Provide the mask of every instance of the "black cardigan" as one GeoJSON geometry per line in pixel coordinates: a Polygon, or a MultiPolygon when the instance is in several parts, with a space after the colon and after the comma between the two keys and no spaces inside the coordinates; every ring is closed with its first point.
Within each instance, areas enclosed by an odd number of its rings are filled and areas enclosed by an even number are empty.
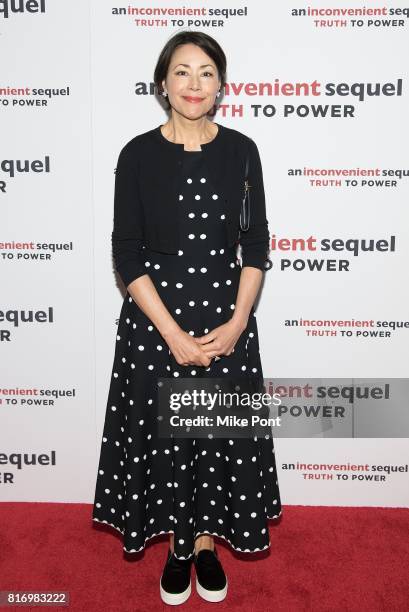
{"type": "MultiPolygon", "coordinates": [[[[148,271],[143,262],[142,251],[143,247],[167,253],[178,254],[179,240],[177,220],[178,189],[184,145],[166,140],[158,126],[131,139],[120,152],[116,168],[114,204],[114,219],[112,235],[112,247],[115,267],[126,287],[134,280],[148,271]]],[[[265,201],[262,167],[257,146],[251,138],[232,128],[217,124],[219,128],[215,138],[211,142],[201,145],[207,166],[213,181],[225,203],[228,245],[241,244],[242,266],[256,267],[264,272],[269,250],[269,235],[265,201]],[[244,188],[245,156],[249,151],[250,227],[246,232],[240,232],[239,222],[244,188]]]]}

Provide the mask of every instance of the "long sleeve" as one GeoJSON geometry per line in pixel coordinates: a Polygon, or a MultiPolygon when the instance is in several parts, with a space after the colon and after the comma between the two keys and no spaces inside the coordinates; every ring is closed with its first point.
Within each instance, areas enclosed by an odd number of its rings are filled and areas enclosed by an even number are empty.
{"type": "Polygon", "coordinates": [[[262,167],[257,145],[254,140],[250,139],[249,152],[249,161],[248,180],[250,187],[250,222],[248,231],[241,231],[239,242],[241,246],[242,266],[252,266],[260,269],[264,272],[266,270],[265,263],[268,258],[269,246],[269,238],[268,221],[266,217],[266,207],[262,167]]]}
{"type": "Polygon", "coordinates": [[[119,155],[116,169],[114,203],[114,219],[112,235],[112,249],[115,267],[126,287],[135,279],[147,273],[144,265],[141,251],[144,244],[143,227],[143,212],[138,191],[138,184],[137,163],[131,156],[129,149],[125,144],[119,155]]]}

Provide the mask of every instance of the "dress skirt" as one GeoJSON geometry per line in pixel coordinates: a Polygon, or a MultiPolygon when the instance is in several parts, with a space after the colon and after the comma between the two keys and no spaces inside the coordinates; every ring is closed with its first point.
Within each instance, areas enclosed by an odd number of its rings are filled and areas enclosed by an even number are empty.
{"type": "MultiPolygon", "coordinates": [[[[142,550],[150,538],[163,533],[174,533],[175,556],[185,560],[194,554],[194,539],[203,533],[221,537],[235,550],[243,552],[262,551],[270,546],[268,519],[278,518],[282,512],[272,432],[262,436],[240,437],[207,437],[173,438],[158,435],[158,382],[159,378],[220,379],[249,377],[263,381],[256,316],[252,307],[246,328],[240,336],[232,353],[211,361],[209,367],[178,364],[159,331],[127,292],[121,308],[101,445],[92,520],[110,525],[122,534],[124,550],[131,553],[142,550]]],[[[193,336],[202,336],[230,319],[234,310],[241,270],[235,247],[228,247],[225,214],[200,151],[185,151],[178,206],[178,217],[181,243],[178,254],[168,254],[144,248],[142,252],[146,269],[166,307],[183,330],[193,336]]]]}

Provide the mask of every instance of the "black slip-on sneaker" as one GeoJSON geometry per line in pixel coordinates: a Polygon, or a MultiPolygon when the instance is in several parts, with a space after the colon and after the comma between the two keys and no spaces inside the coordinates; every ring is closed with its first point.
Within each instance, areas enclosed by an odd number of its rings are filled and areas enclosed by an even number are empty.
{"type": "Polygon", "coordinates": [[[203,549],[194,554],[194,562],[196,573],[196,589],[198,594],[207,601],[212,602],[222,601],[227,595],[228,582],[217,553],[216,546],[213,550],[207,549],[203,549]]]}
{"type": "Polygon", "coordinates": [[[189,597],[191,593],[191,568],[193,557],[185,560],[176,558],[169,548],[165,565],[160,580],[160,594],[163,601],[170,605],[176,605],[184,603],[189,597]]]}

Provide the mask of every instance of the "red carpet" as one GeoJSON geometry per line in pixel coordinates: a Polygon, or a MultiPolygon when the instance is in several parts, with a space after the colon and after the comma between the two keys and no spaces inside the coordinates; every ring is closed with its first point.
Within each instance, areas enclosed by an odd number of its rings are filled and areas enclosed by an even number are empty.
{"type": "MultiPolygon", "coordinates": [[[[265,553],[244,554],[234,553],[221,539],[215,539],[229,582],[229,590],[226,600],[216,604],[207,603],[196,594],[194,587],[194,570],[192,570],[192,594],[188,602],[180,606],[166,606],[160,599],[158,582],[167,551],[167,535],[153,537],[143,553],[128,554],[123,551],[120,534],[111,528],[91,521],[91,504],[15,503],[0,503],[0,590],[64,590],[70,592],[70,611],[131,612],[157,610],[226,610],[294,612],[303,611],[409,611],[409,509],[285,506],[279,526],[270,521],[271,548],[265,553]]],[[[43,608],[25,607],[25,610],[38,610],[43,608]]]]}

